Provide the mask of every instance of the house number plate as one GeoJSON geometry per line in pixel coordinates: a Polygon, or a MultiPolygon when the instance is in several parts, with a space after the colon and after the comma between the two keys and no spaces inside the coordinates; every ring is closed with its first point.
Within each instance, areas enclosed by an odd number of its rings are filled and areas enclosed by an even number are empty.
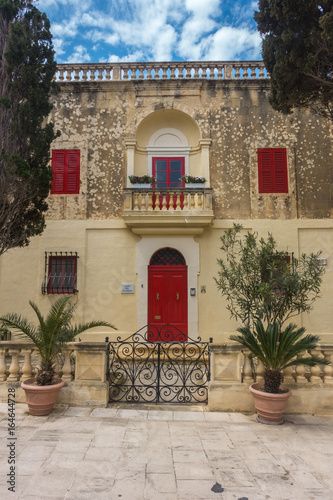
{"type": "Polygon", "coordinates": [[[155,316],[155,319],[161,319],[161,316],[155,316]]]}

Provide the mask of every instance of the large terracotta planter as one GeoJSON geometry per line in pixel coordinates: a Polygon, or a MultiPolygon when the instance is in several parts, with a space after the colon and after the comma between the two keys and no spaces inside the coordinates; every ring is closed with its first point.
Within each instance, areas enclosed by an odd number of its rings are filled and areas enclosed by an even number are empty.
{"type": "Polygon", "coordinates": [[[35,378],[31,378],[26,380],[21,383],[21,387],[25,390],[26,396],[26,401],[28,405],[30,414],[40,416],[44,415],[48,415],[52,411],[57,399],[60,390],[64,385],[64,381],[57,379],[55,384],[44,386],[31,385],[37,380],[35,378]]]}
{"type": "Polygon", "coordinates": [[[258,421],[265,424],[276,425],[282,424],[284,421],[283,414],[286,408],[288,399],[291,395],[291,391],[285,387],[281,386],[282,390],[287,391],[279,394],[273,394],[264,392],[259,388],[263,388],[263,384],[255,383],[250,386],[249,388],[254,397],[254,402],[258,415],[258,421]]]}

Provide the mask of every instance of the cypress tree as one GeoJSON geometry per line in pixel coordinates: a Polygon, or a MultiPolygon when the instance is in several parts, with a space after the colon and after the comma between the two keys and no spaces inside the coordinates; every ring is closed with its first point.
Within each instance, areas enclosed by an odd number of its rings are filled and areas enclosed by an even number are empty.
{"type": "Polygon", "coordinates": [[[54,131],[53,123],[47,123],[47,118],[52,108],[50,100],[52,94],[59,90],[53,79],[56,69],[50,24],[46,14],[41,12],[28,0],[0,0],[0,255],[12,248],[28,245],[31,237],[40,234],[45,226],[44,214],[48,207],[46,201],[51,186],[52,172],[49,164],[51,143],[59,133],[54,131]]]}
{"type": "Polygon", "coordinates": [[[285,114],[290,114],[294,108],[310,108],[316,113],[333,121],[333,0],[259,0],[259,10],[255,14],[258,30],[263,37],[262,52],[264,63],[271,76],[271,89],[270,102],[273,108],[285,114]]]}

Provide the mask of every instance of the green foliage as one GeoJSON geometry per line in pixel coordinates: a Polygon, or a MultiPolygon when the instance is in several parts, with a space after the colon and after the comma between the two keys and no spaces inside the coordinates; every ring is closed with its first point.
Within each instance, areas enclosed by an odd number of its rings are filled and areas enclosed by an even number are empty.
{"type": "Polygon", "coordinates": [[[147,175],[140,176],[132,175],[128,176],[129,180],[130,180],[131,184],[154,184],[156,181],[154,177],[146,174],[147,175]]]}
{"type": "Polygon", "coordinates": [[[0,255],[11,248],[28,245],[30,237],[41,233],[44,228],[44,213],[47,209],[46,198],[51,187],[52,173],[49,163],[50,157],[50,145],[57,135],[52,123],[46,123],[46,119],[52,108],[50,97],[59,90],[53,79],[56,69],[49,21],[46,15],[33,6],[31,2],[24,0],[0,0],[0,185],[0,255]]]}
{"type": "Polygon", "coordinates": [[[50,385],[55,373],[54,366],[58,355],[65,344],[72,341],[81,333],[89,329],[100,326],[104,326],[116,329],[113,325],[104,321],[94,321],[82,324],[71,325],[76,304],[70,303],[71,297],[61,297],[52,306],[45,319],[36,304],[30,301],[29,302],[35,313],[38,319],[38,326],[29,323],[27,319],[15,313],[8,314],[0,318],[0,322],[12,329],[20,331],[19,336],[28,337],[35,345],[39,351],[42,360],[41,365],[37,375],[37,385],[50,385]]]}
{"type": "Polygon", "coordinates": [[[258,30],[263,37],[262,52],[264,63],[271,76],[271,90],[270,101],[273,108],[286,114],[291,113],[294,107],[299,108],[311,108],[319,114],[333,121],[333,7],[332,0],[259,0],[259,10],[255,14],[258,30]]]}
{"type": "Polygon", "coordinates": [[[269,324],[266,330],[261,321],[258,321],[253,332],[248,326],[237,329],[240,335],[231,335],[230,339],[238,342],[245,347],[250,350],[253,356],[262,362],[265,367],[264,380],[264,391],[271,393],[278,393],[282,375],[282,370],[290,366],[298,365],[313,366],[318,364],[323,365],[329,364],[329,361],[318,357],[305,357],[295,358],[305,351],[315,349],[320,337],[309,334],[303,337],[305,330],[304,328],[297,329],[296,325],[290,323],[282,333],[279,323],[269,324]]]}
{"type": "Polygon", "coordinates": [[[285,252],[277,250],[275,240],[271,234],[267,239],[259,238],[256,234],[248,232],[241,237],[242,226],[235,224],[233,228],[226,231],[221,238],[222,245],[221,249],[225,255],[224,259],[218,259],[219,270],[218,276],[215,280],[218,288],[228,301],[228,309],[232,317],[241,321],[244,325],[253,327],[258,320],[262,320],[266,325],[277,323],[281,326],[291,317],[311,310],[312,306],[320,291],[324,269],[317,265],[317,256],[313,255],[308,256],[302,255],[299,260],[294,259],[293,263],[288,263],[285,252]]]}

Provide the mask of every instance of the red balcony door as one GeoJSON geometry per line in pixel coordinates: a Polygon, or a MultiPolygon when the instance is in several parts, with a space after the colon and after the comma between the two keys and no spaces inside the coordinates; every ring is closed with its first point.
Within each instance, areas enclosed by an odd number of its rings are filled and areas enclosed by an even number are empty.
{"type": "Polygon", "coordinates": [[[187,268],[183,256],[175,250],[166,248],[161,250],[154,255],[151,262],[159,262],[159,264],[151,264],[148,268],[148,324],[156,326],[159,330],[166,324],[171,325],[170,331],[173,327],[177,328],[174,331],[175,336],[179,334],[178,329],[187,337],[188,331],[188,314],[187,291],[187,268]],[[167,262],[160,259],[156,258],[156,254],[164,254],[169,254],[169,261],[167,262]],[[174,255],[179,254],[180,258],[175,264],[171,257],[172,251],[174,255]]]}
{"type": "Polygon", "coordinates": [[[159,189],[176,188],[180,188],[185,186],[181,179],[185,172],[184,157],[154,157],[152,165],[152,173],[156,180],[155,187],[159,189]]]}
{"type": "MultiPolygon", "coordinates": [[[[184,157],[154,157],[152,165],[152,173],[156,180],[156,182],[153,187],[162,190],[180,188],[184,187],[185,185],[181,178],[185,173],[185,168],[184,157]]],[[[167,204],[166,207],[169,211],[170,194],[168,192],[166,199],[167,204]]],[[[153,209],[155,210],[156,195],[154,193],[153,198],[153,209]]],[[[177,196],[174,194],[173,199],[174,207],[176,207],[177,196]]],[[[161,194],[159,198],[160,204],[160,211],[162,208],[162,202],[163,198],[161,194]]],[[[181,209],[183,209],[183,203],[184,197],[181,193],[181,209]]]]}

